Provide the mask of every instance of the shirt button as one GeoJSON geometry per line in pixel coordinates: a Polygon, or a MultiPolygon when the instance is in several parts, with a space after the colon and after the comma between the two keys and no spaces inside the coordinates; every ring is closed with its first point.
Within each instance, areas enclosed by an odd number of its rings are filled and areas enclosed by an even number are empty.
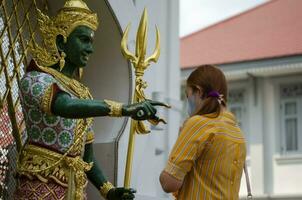
{"type": "Polygon", "coordinates": [[[239,162],[236,160],[234,160],[233,163],[236,164],[239,162]]]}
{"type": "Polygon", "coordinates": [[[231,181],[231,185],[235,184],[233,183],[235,182],[231,181]]]}

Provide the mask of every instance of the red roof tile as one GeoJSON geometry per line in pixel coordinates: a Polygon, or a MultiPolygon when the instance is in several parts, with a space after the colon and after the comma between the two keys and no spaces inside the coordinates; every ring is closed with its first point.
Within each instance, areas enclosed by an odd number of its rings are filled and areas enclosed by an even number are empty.
{"type": "Polygon", "coordinates": [[[273,0],[226,20],[204,29],[182,38],[180,44],[180,60],[182,68],[188,68],[204,64],[220,64],[237,62],[255,60],[293,55],[302,54],[302,0],[273,0]]]}

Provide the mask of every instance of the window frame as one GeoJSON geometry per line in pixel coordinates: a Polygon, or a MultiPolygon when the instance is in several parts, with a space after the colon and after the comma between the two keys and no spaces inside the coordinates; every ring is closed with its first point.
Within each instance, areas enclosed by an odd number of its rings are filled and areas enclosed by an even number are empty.
{"type": "MultiPolygon", "coordinates": [[[[279,87],[279,93],[280,103],[279,101],[280,109],[279,121],[280,123],[280,137],[281,141],[280,151],[282,155],[289,155],[302,154],[302,96],[292,97],[282,97],[281,94],[281,89],[285,84],[280,84],[279,87]],[[295,116],[297,120],[297,139],[298,141],[297,146],[298,150],[294,151],[287,150],[287,143],[286,139],[287,137],[285,127],[285,120],[293,118],[295,116]],[[286,116],[285,111],[285,107],[286,103],[290,103],[295,101],[296,105],[296,114],[291,116],[286,116]]],[[[287,85],[302,84],[302,82],[294,82],[292,83],[286,84],[287,85]]]]}
{"type": "MultiPolygon", "coordinates": [[[[249,106],[248,102],[249,96],[249,91],[247,86],[239,83],[231,84],[230,84],[229,88],[229,92],[228,96],[231,92],[237,92],[235,91],[242,92],[243,94],[243,99],[242,103],[231,103],[229,98],[228,103],[228,108],[227,108],[231,113],[232,108],[241,108],[241,115],[242,115],[240,120],[238,120],[237,116],[235,116],[237,121],[239,122],[240,121],[241,122],[241,126],[240,128],[245,136],[247,145],[246,144],[247,152],[247,156],[251,155],[250,154],[250,147],[251,135],[249,129],[249,114],[248,110],[249,106]]],[[[236,114],[232,112],[234,115],[236,114]]]]}
{"type": "MultiPolygon", "coordinates": [[[[247,107],[248,105],[246,103],[246,95],[247,91],[243,88],[237,89],[237,88],[235,89],[230,89],[229,91],[229,95],[232,92],[242,92],[243,94],[243,99],[242,103],[231,103],[229,100],[228,105],[228,110],[230,111],[234,108],[241,108],[241,118],[240,122],[244,122],[246,123],[241,123],[245,126],[241,127],[240,127],[243,131],[247,131],[247,124],[246,122],[248,122],[247,119],[247,107]]],[[[236,115],[236,119],[239,121],[237,117],[236,115]]],[[[234,112],[233,114],[235,114],[234,112]]]]}
{"type": "Polygon", "coordinates": [[[294,160],[295,163],[297,159],[302,161],[302,153],[300,152],[294,152],[286,153],[284,150],[284,139],[285,135],[283,131],[282,130],[282,126],[281,122],[282,118],[282,108],[281,87],[285,85],[297,84],[301,84],[302,73],[298,73],[300,74],[288,75],[280,76],[271,78],[272,83],[274,88],[274,94],[275,102],[274,100],[275,108],[276,112],[274,120],[276,134],[274,151],[277,153],[276,156],[276,160],[283,163],[283,160],[286,164],[287,163],[287,159],[294,160]]]}

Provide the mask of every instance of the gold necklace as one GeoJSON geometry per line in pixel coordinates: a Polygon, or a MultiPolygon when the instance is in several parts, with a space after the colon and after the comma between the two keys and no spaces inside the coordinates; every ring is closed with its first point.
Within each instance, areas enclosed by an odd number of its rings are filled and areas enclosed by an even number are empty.
{"type": "Polygon", "coordinates": [[[68,91],[82,99],[92,99],[92,95],[90,93],[88,88],[78,81],[74,79],[70,78],[63,74],[52,68],[47,67],[43,67],[38,65],[39,68],[44,71],[54,76],[54,78],[60,82],[68,91]]]}

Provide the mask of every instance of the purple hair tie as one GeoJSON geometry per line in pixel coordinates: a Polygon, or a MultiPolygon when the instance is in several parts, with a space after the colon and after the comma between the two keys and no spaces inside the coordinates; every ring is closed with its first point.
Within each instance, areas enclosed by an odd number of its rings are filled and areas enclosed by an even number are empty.
{"type": "Polygon", "coordinates": [[[220,97],[220,93],[216,91],[212,91],[208,93],[207,97],[214,97],[219,98],[220,97]]]}
{"type": "Polygon", "coordinates": [[[222,101],[224,101],[223,96],[223,95],[216,91],[212,91],[208,93],[207,97],[213,97],[217,98],[218,101],[221,105],[222,101]]]}

